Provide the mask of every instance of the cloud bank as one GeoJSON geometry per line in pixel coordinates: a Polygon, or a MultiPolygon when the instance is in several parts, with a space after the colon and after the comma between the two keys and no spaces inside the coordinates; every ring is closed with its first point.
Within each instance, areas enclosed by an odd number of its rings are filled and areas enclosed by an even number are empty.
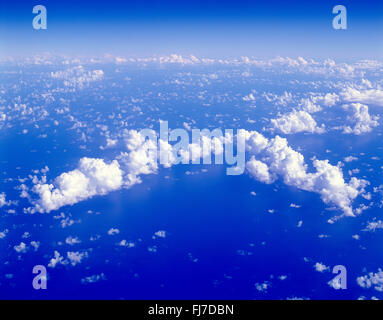
{"type": "MultiPolygon", "coordinates": [[[[158,169],[157,146],[152,140],[146,138],[140,133],[134,130],[129,130],[124,137],[128,152],[123,152],[109,164],[102,159],[86,158],[81,159],[77,169],[62,174],[56,178],[52,184],[37,181],[32,190],[39,196],[38,200],[34,201],[34,210],[40,212],[50,212],[66,205],[72,205],[98,195],[103,195],[122,188],[129,188],[136,184],[141,182],[141,176],[156,173],[158,169]]],[[[306,163],[302,154],[292,149],[285,138],[278,136],[268,139],[256,131],[241,130],[237,135],[244,135],[243,139],[246,141],[246,150],[249,156],[246,166],[247,171],[250,176],[261,182],[271,184],[279,178],[287,185],[303,190],[318,193],[326,204],[331,205],[342,211],[347,216],[354,216],[352,202],[359,194],[363,194],[368,182],[353,177],[346,183],[340,167],[331,165],[328,160],[313,160],[313,166],[316,172],[308,172],[306,163]]],[[[165,157],[166,161],[161,161],[164,167],[169,167],[174,164],[175,154],[172,146],[165,141],[159,140],[160,157],[165,157]]],[[[194,144],[189,144],[189,150],[178,150],[181,158],[187,154],[191,153],[200,157],[204,157],[204,151],[190,152],[190,149],[195,148],[194,144]]],[[[219,148],[215,147],[213,151],[218,154],[223,152],[222,144],[219,148]]]]}

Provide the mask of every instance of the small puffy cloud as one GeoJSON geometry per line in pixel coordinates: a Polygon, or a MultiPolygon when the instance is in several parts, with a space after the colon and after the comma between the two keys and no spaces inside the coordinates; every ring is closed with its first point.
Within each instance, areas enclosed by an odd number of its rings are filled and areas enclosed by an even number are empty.
{"type": "Polygon", "coordinates": [[[344,161],[348,163],[354,161],[358,160],[358,158],[353,156],[348,156],[344,158],[344,161]]]}
{"type": "Polygon", "coordinates": [[[364,133],[372,132],[372,128],[376,127],[380,124],[378,122],[379,116],[370,116],[367,105],[365,105],[358,103],[353,103],[349,105],[345,105],[342,107],[350,113],[350,115],[346,117],[348,121],[351,122],[352,126],[343,126],[343,132],[347,134],[354,133],[352,134],[360,135],[364,133]]]}
{"type": "Polygon", "coordinates": [[[298,228],[302,227],[303,223],[303,222],[304,221],[300,220],[297,225],[298,228]]]}
{"type": "Polygon", "coordinates": [[[62,257],[58,251],[54,251],[54,256],[50,261],[48,265],[48,267],[55,268],[56,266],[56,265],[60,264],[65,265],[69,263],[64,259],[63,255],[62,257]]]}
{"type": "Polygon", "coordinates": [[[84,284],[94,283],[98,282],[102,280],[106,280],[106,275],[105,277],[104,273],[100,273],[102,274],[97,274],[86,277],[81,279],[81,283],[84,284]]]}
{"type": "Polygon", "coordinates": [[[379,267],[378,272],[375,273],[371,272],[366,275],[358,277],[357,280],[358,285],[363,288],[370,289],[368,288],[373,288],[379,292],[383,292],[383,272],[379,267]]]}
{"type": "Polygon", "coordinates": [[[362,230],[365,231],[373,232],[379,229],[383,229],[383,221],[379,220],[378,221],[374,221],[368,222],[366,228],[362,230]]]}
{"type": "Polygon", "coordinates": [[[80,252],[76,251],[78,252],[67,252],[67,258],[72,266],[74,266],[82,262],[83,259],[88,257],[88,253],[86,252],[80,252]]]}
{"type": "Polygon", "coordinates": [[[260,292],[268,292],[266,291],[270,288],[271,284],[269,281],[265,281],[262,283],[255,283],[255,288],[260,292]]]}
{"type": "Polygon", "coordinates": [[[5,231],[0,232],[0,239],[1,239],[5,238],[8,232],[9,232],[8,229],[3,230],[5,231]]]}
{"type": "Polygon", "coordinates": [[[329,267],[319,262],[317,262],[314,266],[315,270],[319,272],[329,271],[329,267]]]}
{"type": "Polygon", "coordinates": [[[271,119],[271,122],[274,128],[285,134],[290,134],[302,132],[319,133],[325,133],[324,125],[318,127],[316,122],[308,112],[304,111],[298,111],[294,110],[294,111],[284,115],[279,118],[275,119],[271,119]]]}
{"type": "Polygon", "coordinates": [[[4,206],[8,206],[12,203],[10,201],[6,201],[6,195],[3,191],[3,193],[0,193],[0,208],[4,206]]]}
{"type": "Polygon", "coordinates": [[[36,251],[37,251],[40,245],[40,242],[38,241],[31,241],[30,244],[32,248],[33,246],[35,252],[36,251]]]}
{"type": "Polygon", "coordinates": [[[58,265],[70,265],[74,266],[82,262],[83,259],[88,257],[88,253],[86,251],[84,252],[67,252],[66,258],[63,257],[58,251],[54,251],[54,256],[50,261],[48,265],[48,267],[54,268],[58,265]]]}
{"type": "Polygon", "coordinates": [[[247,95],[242,98],[244,102],[245,101],[255,101],[255,97],[253,93],[251,93],[247,95]]]}
{"type": "Polygon", "coordinates": [[[14,250],[18,253],[25,253],[27,251],[27,247],[25,243],[23,242],[22,242],[18,245],[14,246],[14,250]]]}
{"type": "Polygon", "coordinates": [[[116,244],[119,246],[130,248],[131,248],[135,247],[135,243],[133,242],[128,242],[128,241],[124,239],[122,240],[118,243],[116,244]]]}
{"type": "Polygon", "coordinates": [[[110,235],[115,235],[119,234],[120,230],[119,232],[119,229],[115,228],[112,228],[108,230],[107,234],[110,235]]]}
{"type": "Polygon", "coordinates": [[[154,235],[155,237],[160,238],[165,238],[166,236],[166,231],[162,230],[160,230],[154,233],[154,235]]]}
{"type": "Polygon", "coordinates": [[[73,245],[81,243],[81,240],[77,237],[68,236],[65,241],[67,243],[65,244],[72,245],[73,245]]]}

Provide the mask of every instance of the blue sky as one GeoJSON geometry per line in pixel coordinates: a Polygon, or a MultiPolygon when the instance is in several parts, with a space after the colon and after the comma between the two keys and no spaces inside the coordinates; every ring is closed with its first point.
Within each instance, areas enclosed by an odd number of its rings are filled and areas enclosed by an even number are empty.
{"type": "Polygon", "coordinates": [[[117,1],[113,0],[108,2],[72,1],[59,2],[55,1],[32,1],[2,2],[1,25],[1,56],[24,55],[46,52],[90,55],[111,54],[144,56],[169,53],[192,54],[215,57],[248,55],[262,58],[278,56],[300,56],[318,58],[333,58],[345,60],[354,60],[360,58],[381,58],[383,53],[381,30],[383,26],[383,5],[377,1],[344,1],[340,3],[333,1],[319,1],[315,3],[306,1],[194,1],[190,3],[167,1],[117,1]],[[32,7],[37,4],[44,4],[48,9],[48,29],[37,31],[32,28],[32,7]],[[342,31],[332,29],[332,7],[337,4],[344,4],[348,12],[348,30],[342,31]]]}

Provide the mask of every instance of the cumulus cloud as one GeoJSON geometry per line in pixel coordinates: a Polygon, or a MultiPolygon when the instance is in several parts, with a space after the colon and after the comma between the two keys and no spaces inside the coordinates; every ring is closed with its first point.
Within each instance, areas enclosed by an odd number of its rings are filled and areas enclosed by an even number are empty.
{"type": "Polygon", "coordinates": [[[0,208],[4,206],[8,206],[12,203],[11,202],[6,200],[6,195],[3,191],[3,193],[0,193],[0,208]]]}
{"type": "Polygon", "coordinates": [[[302,110],[307,112],[311,114],[311,113],[315,113],[321,111],[322,109],[321,107],[312,101],[312,99],[304,98],[306,99],[301,99],[299,106],[302,110]]]}
{"type": "Polygon", "coordinates": [[[344,161],[348,163],[354,161],[358,160],[358,158],[353,156],[348,156],[344,158],[344,161]]]}
{"type": "Polygon", "coordinates": [[[79,65],[62,71],[51,72],[51,77],[55,79],[63,80],[64,86],[71,87],[75,87],[82,88],[91,82],[97,81],[103,79],[104,73],[102,70],[91,70],[87,71],[83,66],[79,65]]]}
{"type": "Polygon", "coordinates": [[[298,111],[294,110],[294,111],[284,115],[279,118],[275,119],[271,119],[271,122],[274,128],[285,134],[290,134],[302,132],[319,133],[325,133],[324,125],[318,127],[316,122],[308,112],[302,110],[298,111]]]}
{"type": "Polygon", "coordinates": [[[8,229],[3,230],[5,231],[0,232],[0,239],[1,239],[5,238],[7,234],[9,231],[8,229]]]}
{"type": "Polygon", "coordinates": [[[365,231],[373,232],[379,229],[383,229],[383,221],[379,220],[378,221],[374,221],[368,222],[366,228],[362,230],[365,231]]]}
{"type": "Polygon", "coordinates": [[[246,164],[246,168],[250,174],[251,175],[259,181],[269,184],[275,181],[275,177],[274,177],[270,174],[268,166],[264,163],[255,159],[254,155],[246,164]]]}
{"type": "Polygon", "coordinates": [[[244,102],[245,101],[254,101],[256,100],[254,95],[255,94],[251,93],[247,95],[242,98],[244,102]]]}
{"type": "Polygon", "coordinates": [[[330,107],[334,106],[340,100],[338,95],[335,93],[328,93],[318,99],[321,101],[323,105],[330,107]]]}
{"type": "Polygon", "coordinates": [[[358,103],[353,103],[349,105],[344,105],[343,108],[351,114],[346,118],[353,126],[343,126],[343,132],[347,134],[354,133],[352,134],[360,135],[364,133],[372,132],[372,128],[376,127],[380,124],[378,122],[379,116],[370,116],[367,105],[365,105],[358,103]]]}
{"type": "Polygon", "coordinates": [[[368,288],[373,288],[378,291],[383,292],[383,272],[379,267],[378,272],[375,273],[371,272],[366,275],[358,277],[357,280],[358,285],[363,288],[370,289],[368,288]]]}
{"type": "Polygon", "coordinates": [[[120,168],[119,163],[115,160],[108,164],[101,159],[89,158],[84,157],[80,160],[78,168],[72,171],[64,173],[55,179],[54,184],[44,184],[38,183],[33,187],[33,191],[38,194],[40,198],[36,203],[36,210],[40,212],[49,212],[66,205],[72,205],[80,201],[82,201],[97,195],[104,195],[121,187],[123,181],[122,176],[122,172],[120,168]]]}
{"type": "Polygon", "coordinates": [[[119,234],[120,230],[119,232],[119,229],[115,228],[112,228],[108,230],[107,234],[110,235],[115,235],[119,234]]]}
{"type": "MultiPolygon", "coordinates": [[[[79,163],[77,169],[63,173],[55,179],[52,184],[45,183],[44,178],[42,182],[37,181],[31,190],[39,196],[38,200],[34,202],[35,208],[31,211],[48,212],[58,209],[66,205],[72,205],[98,195],[104,195],[108,193],[122,188],[123,187],[128,188],[136,184],[142,182],[140,176],[143,175],[156,173],[158,168],[157,155],[157,144],[135,130],[125,132],[124,139],[128,152],[122,152],[117,158],[108,164],[103,159],[89,158],[82,158],[79,163]]],[[[174,162],[174,156],[172,147],[165,141],[159,140],[159,145],[161,150],[160,156],[168,161],[162,161],[164,167],[170,167],[174,162]]]]}
{"type": "Polygon", "coordinates": [[[73,245],[81,243],[81,240],[77,237],[68,236],[65,240],[66,244],[71,245],[73,245]]]}
{"type": "Polygon", "coordinates": [[[341,92],[341,97],[342,97],[344,101],[351,102],[357,102],[367,104],[371,104],[381,106],[383,106],[383,90],[377,89],[358,89],[350,87],[348,87],[341,92]]]}
{"type": "Polygon", "coordinates": [[[285,91],[282,95],[279,96],[271,93],[263,93],[263,95],[262,95],[268,102],[272,102],[276,105],[285,106],[289,105],[288,104],[293,102],[293,95],[289,92],[285,91]]]}
{"type": "MultiPolygon", "coordinates": [[[[157,151],[164,167],[169,167],[175,163],[175,153],[173,147],[165,141],[158,140],[159,152],[155,140],[148,139],[142,134],[134,130],[125,133],[125,142],[129,152],[122,152],[115,160],[108,164],[101,159],[87,158],[81,159],[77,169],[62,174],[51,184],[46,183],[45,179],[36,182],[32,189],[40,198],[34,202],[35,207],[33,210],[41,212],[50,212],[66,205],[71,205],[98,195],[104,195],[110,192],[124,187],[128,188],[141,181],[141,175],[157,173],[158,167],[157,151]]],[[[287,140],[278,136],[269,140],[259,133],[254,131],[241,130],[237,135],[245,135],[246,147],[251,159],[246,164],[247,172],[256,179],[265,183],[271,183],[280,177],[288,185],[304,190],[318,193],[326,204],[330,204],[343,211],[345,215],[353,216],[352,202],[364,189],[369,182],[352,177],[348,183],[344,180],[340,166],[333,166],[326,160],[313,160],[313,166],[316,171],[312,173],[307,172],[307,166],[302,155],[288,146],[287,140]]],[[[188,145],[186,149],[178,149],[181,160],[193,161],[206,156],[204,144],[211,144],[213,153],[217,156],[223,154],[223,142],[233,141],[233,137],[229,135],[223,137],[210,139],[206,136],[202,136],[200,144],[193,143],[188,145]]]]}
{"type": "Polygon", "coordinates": [[[315,270],[319,272],[329,271],[329,267],[323,264],[324,263],[317,262],[314,266],[315,270]]]}
{"type": "Polygon", "coordinates": [[[25,243],[23,242],[22,242],[18,245],[14,246],[14,250],[18,253],[25,253],[27,251],[27,247],[25,243]]]}
{"type": "Polygon", "coordinates": [[[75,251],[77,252],[67,252],[66,257],[62,256],[58,251],[54,251],[54,256],[50,261],[48,265],[48,267],[54,268],[58,265],[70,265],[74,266],[82,262],[83,259],[88,257],[88,252],[84,251],[85,252],[81,252],[75,251]]]}
{"type": "Polygon", "coordinates": [[[318,193],[326,204],[331,204],[342,210],[345,215],[350,216],[354,216],[353,210],[351,205],[353,200],[360,194],[364,192],[364,188],[369,182],[352,177],[348,183],[345,182],[342,171],[340,167],[331,165],[328,160],[320,160],[314,159],[313,166],[317,171],[311,173],[307,172],[307,165],[304,160],[304,156],[290,147],[286,139],[278,136],[269,140],[257,132],[253,131],[252,132],[246,131],[247,151],[254,156],[249,160],[247,165],[248,173],[256,179],[269,184],[273,179],[280,178],[288,185],[304,190],[318,193]],[[259,161],[263,164],[261,164],[255,161],[259,161]],[[265,169],[267,164],[268,170],[265,169]]]}
{"type": "Polygon", "coordinates": [[[106,280],[106,275],[105,277],[104,273],[100,273],[102,274],[95,274],[81,279],[81,283],[84,284],[95,283],[101,280],[106,280]]]}

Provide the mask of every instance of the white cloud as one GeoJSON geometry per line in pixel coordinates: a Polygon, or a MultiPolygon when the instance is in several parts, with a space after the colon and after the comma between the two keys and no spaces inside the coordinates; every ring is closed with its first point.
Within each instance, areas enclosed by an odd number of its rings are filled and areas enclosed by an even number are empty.
{"type": "Polygon", "coordinates": [[[136,130],[125,131],[125,143],[129,152],[122,152],[117,158],[123,168],[125,174],[124,179],[124,185],[128,187],[141,182],[140,175],[145,174],[152,174],[156,172],[158,168],[157,157],[157,145],[151,140],[145,140],[145,137],[136,130]]]}
{"type": "Polygon", "coordinates": [[[119,234],[120,231],[118,231],[120,230],[116,228],[112,228],[108,230],[107,234],[110,235],[114,235],[119,234]]]}
{"type": "Polygon", "coordinates": [[[262,182],[269,182],[267,174],[260,175],[266,172],[264,166],[258,165],[257,171],[254,168],[255,159],[262,162],[268,166],[268,175],[272,177],[280,177],[287,185],[296,187],[303,190],[314,192],[320,194],[322,199],[325,203],[334,205],[344,212],[345,215],[354,216],[351,204],[353,200],[360,194],[364,192],[364,188],[369,182],[352,177],[348,183],[345,182],[342,171],[340,167],[331,165],[327,160],[314,160],[313,165],[316,171],[312,173],[308,173],[306,164],[303,155],[289,147],[286,139],[278,136],[270,140],[267,139],[257,132],[252,132],[246,132],[247,150],[255,157],[250,159],[248,168],[251,168],[247,171],[256,179],[260,178],[262,182]]]}
{"type": "Polygon", "coordinates": [[[23,242],[22,242],[18,245],[14,246],[14,250],[18,253],[25,253],[27,251],[27,247],[25,243],[23,242]]]}
{"type": "Polygon", "coordinates": [[[54,251],[54,256],[50,261],[48,265],[48,267],[55,268],[58,264],[65,265],[72,264],[70,265],[74,266],[82,262],[83,259],[88,257],[88,254],[85,250],[85,252],[67,252],[66,258],[60,255],[59,251],[54,251]]]}
{"type": "Polygon", "coordinates": [[[116,244],[119,246],[130,248],[131,248],[135,247],[135,243],[133,242],[129,242],[125,239],[122,240],[118,243],[116,244]]]}
{"type": "Polygon", "coordinates": [[[63,255],[62,257],[58,251],[54,251],[54,258],[51,259],[48,265],[48,267],[55,268],[57,264],[67,265],[65,264],[69,263],[64,259],[63,255]]]}
{"type": "Polygon", "coordinates": [[[367,89],[363,90],[363,89],[359,90],[355,88],[349,87],[348,87],[341,92],[341,96],[345,101],[350,102],[356,102],[381,106],[383,106],[383,90],[377,89],[367,89]]]}
{"type": "Polygon", "coordinates": [[[378,272],[374,273],[371,272],[366,275],[358,277],[357,282],[360,287],[365,288],[367,289],[372,287],[373,288],[378,291],[383,292],[383,272],[379,267],[378,272]]]}
{"type": "Polygon", "coordinates": [[[299,106],[302,110],[307,112],[310,113],[315,113],[321,111],[322,109],[319,105],[315,104],[311,99],[307,99],[301,99],[300,105],[299,106]]]}
{"type": "Polygon", "coordinates": [[[314,266],[315,270],[319,272],[329,271],[329,267],[323,264],[324,263],[317,262],[314,266]]]}
{"type": "Polygon", "coordinates": [[[265,281],[262,283],[255,283],[255,287],[258,291],[263,292],[267,292],[267,290],[268,290],[270,286],[271,288],[271,284],[269,281],[265,281]]]}
{"type": "Polygon", "coordinates": [[[3,191],[3,193],[0,193],[0,208],[4,206],[8,206],[12,203],[10,201],[6,201],[6,195],[3,191]]]}
{"type": "MultiPolygon", "coordinates": [[[[157,144],[136,131],[132,130],[125,133],[125,141],[129,152],[122,152],[116,159],[107,165],[102,159],[82,158],[77,169],[63,174],[56,178],[53,184],[48,184],[37,180],[32,190],[40,196],[38,200],[34,201],[35,209],[40,212],[49,212],[66,205],[71,205],[97,195],[103,195],[123,187],[127,188],[141,182],[140,175],[156,173],[158,168],[157,155],[157,144]]],[[[340,167],[329,164],[328,160],[314,160],[313,165],[316,171],[308,174],[303,155],[297,152],[288,146],[287,140],[278,136],[269,140],[257,132],[249,132],[244,130],[239,134],[244,134],[246,139],[246,149],[251,157],[247,164],[247,171],[255,178],[265,183],[271,183],[280,177],[286,184],[304,190],[319,193],[324,203],[334,205],[343,211],[346,215],[353,216],[352,201],[365,190],[363,189],[369,182],[353,178],[346,184],[340,167]]],[[[161,160],[168,159],[163,167],[170,167],[174,162],[174,155],[172,146],[159,139],[161,160]]],[[[188,150],[180,150],[180,156],[194,159],[203,156],[206,148],[202,149],[200,144],[189,144],[188,150]]],[[[232,136],[226,136],[221,139],[212,140],[213,151],[216,155],[223,152],[223,140],[233,140],[232,136]]],[[[207,137],[202,136],[203,146],[207,137]]]]}
{"type": "Polygon", "coordinates": [[[154,233],[154,237],[165,238],[166,236],[166,231],[162,230],[160,230],[154,233]]]}
{"type": "Polygon", "coordinates": [[[3,230],[5,231],[0,232],[0,239],[1,239],[5,238],[8,232],[9,232],[8,229],[3,230]]]}
{"type": "Polygon", "coordinates": [[[83,66],[79,65],[72,68],[61,71],[51,72],[51,77],[55,79],[59,79],[63,81],[64,86],[71,87],[77,87],[82,88],[91,82],[97,81],[103,79],[104,73],[102,70],[94,70],[86,71],[83,66]]]}
{"type": "Polygon", "coordinates": [[[368,106],[358,103],[351,103],[353,104],[343,106],[344,109],[350,112],[350,116],[347,116],[347,120],[352,123],[353,127],[349,126],[343,126],[343,132],[348,134],[352,133],[358,135],[365,133],[371,132],[373,128],[379,125],[378,121],[379,117],[377,116],[370,116],[368,110],[368,106]]]}
{"type": "Polygon", "coordinates": [[[377,230],[378,229],[383,229],[383,221],[379,220],[377,221],[368,222],[366,228],[362,230],[364,231],[368,231],[373,232],[377,230]]]}
{"type": "Polygon", "coordinates": [[[344,158],[344,161],[348,163],[354,161],[358,160],[358,158],[353,156],[348,156],[344,158]]]}
{"type": "Polygon", "coordinates": [[[67,257],[71,265],[74,266],[82,262],[83,259],[88,257],[88,253],[86,252],[67,252],[67,257]]]}
{"type": "Polygon", "coordinates": [[[255,159],[254,155],[246,164],[246,168],[250,174],[251,175],[259,181],[269,184],[274,182],[276,177],[272,177],[269,171],[269,170],[268,166],[264,163],[255,159]]]}
{"type": "Polygon", "coordinates": [[[242,98],[244,102],[245,101],[255,101],[255,97],[253,93],[251,93],[247,95],[242,98]]]}
{"type": "Polygon", "coordinates": [[[341,288],[342,284],[341,283],[341,278],[338,278],[336,277],[334,278],[327,283],[331,288],[332,286],[332,288],[337,290],[341,288]]]}
{"type": "MultiPolygon", "coordinates": [[[[72,205],[90,198],[97,195],[104,195],[108,193],[119,189],[123,187],[128,188],[136,184],[141,182],[140,175],[151,174],[156,173],[158,168],[157,157],[157,147],[156,143],[149,139],[147,139],[141,134],[135,130],[131,130],[124,133],[124,140],[127,146],[128,152],[123,152],[114,160],[109,164],[105,163],[103,159],[89,158],[81,158],[77,169],[62,174],[51,184],[35,180],[35,184],[32,189],[40,198],[34,202],[35,207],[33,211],[44,212],[48,212],[56,210],[65,205],[72,205]]],[[[162,162],[164,167],[170,167],[174,161],[173,148],[166,142],[159,140],[159,144],[161,149],[160,156],[169,160],[162,162]]]]}
{"type": "Polygon", "coordinates": [[[330,107],[334,106],[340,100],[338,95],[335,93],[327,93],[325,96],[321,97],[320,101],[324,104],[323,105],[330,107]]]}
{"type": "Polygon", "coordinates": [[[81,283],[84,284],[93,283],[97,282],[101,280],[106,280],[104,273],[100,273],[102,274],[97,274],[86,277],[81,279],[81,283]]]}
{"type": "Polygon", "coordinates": [[[41,197],[36,203],[36,210],[40,212],[48,212],[56,210],[65,205],[72,205],[80,201],[82,201],[97,195],[104,195],[111,191],[119,189],[123,182],[121,169],[118,162],[114,159],[110,164],[106,164],[103,159],[87,158],[82,158],[77,169],[63,174],[56,178],[53,184],[44,184],[38,183],[33,187],[33,191],[41,197]]]}
{"type": "Polygon", "coordinates": [[[40,242],[38,241],[31,241],[30,244],[34,249],[36,251],[37,251],[40,245],[40,242]]]}
{"type": "Polygon", "coordinates": [[[262,95],[268,102],[272,102],[277,105],[286,106],[290,103],[294,102],[293,101],[293,97],[291,93],[286,91],[283,93],[284,94],[279,96],[271,93],[263,93],[262,95]]]}
{"type": "Polygon", "coordinates": [[[285,134],[290,134],[302,132],[319,133],[325,133],[324,125],[318,127],[316,122],[308,112],[304,111],[298,111],[294,110],[294,111],[284,115],[279,118],[275,119],[271,119],[271,123],[273,124],[274,128],[285,134]]]}
{"type": "Polygon", "coordinates": [[[65,244],[72,245],[73,245],[81,243],[81,240],[77,237],[68,236],[65,241],[67,243],[65,244]]]}

